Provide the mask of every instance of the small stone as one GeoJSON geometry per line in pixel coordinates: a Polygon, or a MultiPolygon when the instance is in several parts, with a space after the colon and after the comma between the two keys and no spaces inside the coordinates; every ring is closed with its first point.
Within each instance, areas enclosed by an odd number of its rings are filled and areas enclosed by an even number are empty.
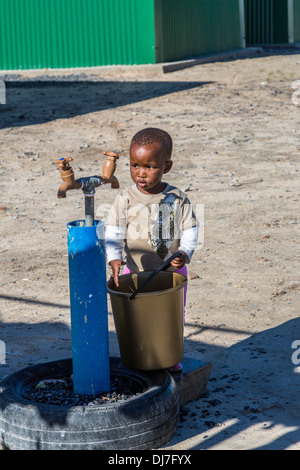
{"type": "Polygon", "coordinates": [[[220,400],[216,399],[209,401],[209,404],[214,407],[222,403],[220,400]]]}
{"type": "Polygon", "coordinates": [[[205,423],[204,423],[208,428],[212,428],[216,426],[216,423],[213,421],[205,421],[205,423]]]}
{"type": "Polygon", "coordinates": [[[189,273],[188,274],[188,280],[191,280],[199,278],[199,276],[195,273],[191,272],[189,273]]]}

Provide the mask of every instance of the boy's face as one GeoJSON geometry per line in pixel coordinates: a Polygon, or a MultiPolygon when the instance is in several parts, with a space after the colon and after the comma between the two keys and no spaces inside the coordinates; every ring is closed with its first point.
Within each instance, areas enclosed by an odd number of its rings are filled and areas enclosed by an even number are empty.
{"type": "Polygon", "coordinates": [[[130,148],[130,170],[131,176],[140,191],[145,194],[156,194],[160,192],[165,188],[161,181],[164,174],[170,170],[172,166],[172,161],[167,159],[166,155],[160,143],[154,142],[153,144],[142,146],[133,143],[130,148]]]}

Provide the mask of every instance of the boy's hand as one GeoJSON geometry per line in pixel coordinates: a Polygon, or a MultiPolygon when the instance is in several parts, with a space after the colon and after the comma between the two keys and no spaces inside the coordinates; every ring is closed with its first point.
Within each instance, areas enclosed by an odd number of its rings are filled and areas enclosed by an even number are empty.
{"type": "Polygon", "coordinates": [[[183,252],[182,251],[180,256],[173,259],[171,263],[172,266],[176,269],[180,269],[185,265],[187,260],[187,256],[186,253],[183,252]]]}
{"type": "Polygon", "coordinates": [[[125,264],[122,260],[118,259],[108,262],[112,269],[112,275],[111,277],[114,281],[117,287],[119,286],[119,282],[118,279],[121,266],[125,264]]]}

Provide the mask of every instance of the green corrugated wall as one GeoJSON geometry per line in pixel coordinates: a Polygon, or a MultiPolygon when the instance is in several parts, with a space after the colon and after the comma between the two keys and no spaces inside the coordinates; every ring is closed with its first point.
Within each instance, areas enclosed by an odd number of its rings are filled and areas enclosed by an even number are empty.
{"type": "Polygon", "coordinates": [[[212,53],[241,46],[240,35],[238,0],[0,0],[0,69],[65,68],[120,64],[142,64],[181,59],[196,55],[212,53]]]}
{"type": "MultiPolygon", "coordinates": [[[[240,0],[0,0],[0,70],[15,69],[89,67],[93,66],[155,63],[173,61],[242,47],[242,35],[240,21],[240,0]]],[[[244,0],[245,6],[246,45],[259,44],[287,43],[292,36],[296,42],[300,42],[300,0],[293,0],[294,21],[288,13],[289,0],[244,0]]]]}
{"type": "Polygon", "coordinates": [[[154,8],[153,0],[0,0],[0,69],[62,68],[120,64],[155,63],[154,8]]]}
{"type": "Polygon", "coordinates": [[[300,0],[294,0],[294,41],[296,42],[300,42],[300,0]]]}
{"type": "Polygon", "coordinates": [[[156,62],[161,62],[170,61],[218,52],[242,47],[241,42],[239,0],[155,0],[155,6],[156,62]]]}
{"type": "MultiPolygon", "coordinates": [[[[289,43],[288,18],[288,0],[245,0],[245,7],[246,41],[246,45],[255,45],[289,43]]],[[[294,2],[299,2],[299,0],[294,0],[294,2]]]]}
{"type": "Polygon", "coordinates": [[[274,43],[277,44],[283,43],[282,44],[289,42],[288,27],[288,9],[287,0],[275,0],[274,7],[274,43]]]}
{"type": "Polygon", "coordinates": [[[245,9],[246,31],[246,41],[247,45],[260,44],[269,44],[274,43],[274,0],[245,0],[245,9]]]}

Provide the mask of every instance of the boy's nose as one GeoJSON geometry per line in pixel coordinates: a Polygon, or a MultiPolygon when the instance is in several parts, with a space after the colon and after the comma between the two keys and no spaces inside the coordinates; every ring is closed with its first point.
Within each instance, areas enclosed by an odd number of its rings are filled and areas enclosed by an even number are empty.
{"type": "Polygon", "coordinates": [[[138,176],[141,177],[145,177],[146,175],[146,173],[145,168],[141,167],[139,167],[138,176]]]}

